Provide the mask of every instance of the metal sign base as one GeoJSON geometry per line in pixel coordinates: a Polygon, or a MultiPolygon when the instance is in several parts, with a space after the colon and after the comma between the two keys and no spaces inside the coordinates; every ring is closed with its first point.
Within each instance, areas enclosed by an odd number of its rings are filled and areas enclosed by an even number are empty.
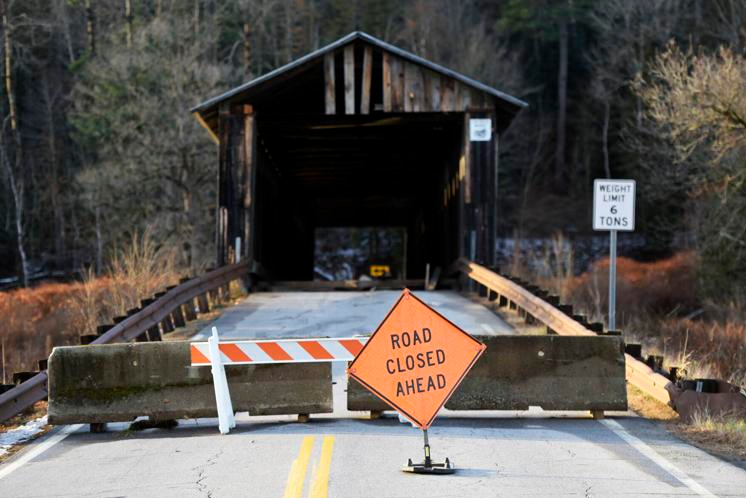
{"type": "Polygon", "coordinates": [[[455,468],[447,457],[444,462],[432,462],[430,455],[430,448],[428,438],[427,429],[423,429],[424,443],[424,450],[425,460],[421,463],[412,463],[412,459],[408,459],[408,464],[401,470],[404,472],[420,474],[429,474],[442,475],[455,473],[455,468]]]}
{"type": "Polygon", "coordinates": [[[430,462],[429,466],[427,462],[419,463],[412,463],[410,458],[407,465],[401,469],[404,472],[420,474],[433,474],[437,475],[454,474],[456,470],[454,466],[450,462],[448,458],[446,458],[445,462],[438,463],[430,462]]]}

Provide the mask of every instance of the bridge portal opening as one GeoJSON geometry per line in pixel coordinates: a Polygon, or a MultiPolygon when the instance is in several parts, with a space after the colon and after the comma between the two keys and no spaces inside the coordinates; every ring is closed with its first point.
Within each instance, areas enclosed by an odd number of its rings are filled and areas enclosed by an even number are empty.
{"type": "Polygon", "coordinates": [[[329,117],[287,116],[264,118],[257,113],[257,136],[262,145],[256,181],[255,256],[281,280],[307,280],[313,278],[316,233],[326,228],[402,227],[407,260],[402,262],[401,277],[423,278],[425,264],[441,265],[457,257],[456,235],[457,206],[444,200],[444,180],[457,174],[459,146],[462,134],[462,118],[437,114],[386,116],[382,115],[329,117]]]}
{"type": "Polygon", "coordinates": [[[330,281],[366,278],[405,279],[407,231],[405,227],[322,227],[315,230],[314,279],[330,281]]]}
{"type": "Polygon", "coordinates": [[[402,276],[423,279],[426,265],[445,267],[461,256],[492,266],[495,255],[498,137],[525,103],[507,94],[363,33],[355,32],[276,70],[207,101],[192,109],[199,122],[208,129],[219,146],[219,166],[216,244],[218,265],[235,261],[239,246],[243,257],[260,262],[272,279],[281,280],[310,280],[314,279],[316,231],[334,227],[401,227],[406,235],[402,276]]]}

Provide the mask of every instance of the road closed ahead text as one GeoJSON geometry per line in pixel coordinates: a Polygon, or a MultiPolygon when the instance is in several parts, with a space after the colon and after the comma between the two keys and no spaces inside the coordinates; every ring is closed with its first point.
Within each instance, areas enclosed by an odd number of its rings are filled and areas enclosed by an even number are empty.
{"type": "Polygon", "coordinates": [[[429,426],[439,410],[484,350],[484,346],[413,295],[404,290],[398,301],[366,344],[349,368],[349,374],[390,405],[423,429],[429,426]]]}
{"type": "MultiPolygon", "coordinates": [[[[404,356],[399,356],[386,360],[386,368],[390,375],[415,371],[421,371],[428,367],[436,367],[446,362],[445,352],[441,349],[432,349],[416,352],[416,345],[426,345],[432,341],[432,331],[427,328],[423,328],[419,331],[405,332],[391,335],[391,344],[392,350],[403,350],[404,356]]],[[[434,373],[436,374],[413,376],[409,379],[402,379],[397,381],[396,397],[444,389],[447,384],[444,374],[434,373]]]]}

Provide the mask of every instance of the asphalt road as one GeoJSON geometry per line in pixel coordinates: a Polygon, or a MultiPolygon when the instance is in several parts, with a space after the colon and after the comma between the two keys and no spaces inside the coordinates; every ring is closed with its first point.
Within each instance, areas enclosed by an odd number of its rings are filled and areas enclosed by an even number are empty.
{"type": "MultiPolygon", "coordinates": [[[[367,420],[367,414],[345,410],[345,365],[333,366],[335,413],[311,418],[309,423],[298,423],[294,417],[249,417],[245,412],[237,415],[238,426],[229,435],[219,435],[216,419],[184,420],[174,429],[130,430],[128,424],[110,424],[107,432],[92,435],[85,426],[60,427],[29,445],[0,466],[0,497],[249,497],[324,498],[374,497],[378,498],[536,496],[746,496],[746,470],[709,455],[673,437],[656,424],[624,412],[602,421],[591,420],[588,413],[550,413],[535,409],[524,412],[443,412],[429,432],[433,458],[437,461],[449,456],[459,470],[452,476],[411,475],[400,471],[407,459],[422,460],[422,432],[392,415],[378,420],[367,420]]],[[[223,337],[242,338],[256,337],[343,336],[372,331],[399,293],[380,292],[372,293],[295,293],[291,296],[257,293],[216,321],[223,337]]],[[[470,332],[511,333],[510,327],[488,310],[453,293],[425,293],[423,297],[453,321],[470,332]]]]}
{"type": "Polygon", "coordinates": [[[19,461],[55,434],[38,441],[0,467],[0,497],[291,497],[431,497],[562,496],[746,496],[746,472],[675,439],[653,423],[632,416],[597,422],[587,418],[546,418],[547,413],[529,411],[516,418],[509,414],[460,414],[459,418],[441,417],[429,431],[435,460],[448,456],[459,469],[452,476],[426,476],[407,474],[399,470],[408,458],[421,459],[422,432],[391,417],[372,421],[357,418],[312,418],[309,423],[300,424],[287,417],[238,417],[238,427],[228,435],[220,435],[213,419],[183,421],[177,429],[129,431],[126,424],[112,424],[108,433],[91,434],[81,428],[28,462],[19,461]]]}

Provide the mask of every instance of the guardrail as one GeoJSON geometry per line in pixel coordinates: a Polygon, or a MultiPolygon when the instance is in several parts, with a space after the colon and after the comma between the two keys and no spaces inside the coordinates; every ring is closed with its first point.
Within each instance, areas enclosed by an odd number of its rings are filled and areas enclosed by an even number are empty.
{"type": "MultiPolygon", "coordinates": [[[[580,321],[570,316],[558,307],[560,301],[556,300],[556,305],[546,301],[517,283],[485,267],[470,261],[465,258],[459,258],[452,268],[463,273],[472,280],[488,289],[492,292],[491,299],[498,299],[522,313],[547,326],[550,331],[559,335],[580,336],[591,336],[604,332],[596,327],[591,331],[584,320],[580,321]]],[[[625,357],[627,381],[648,395],[665,404],[669,404],[670,398],[667,387],[673,384],[669,379],[653,370],[650,366],[626,352],[625,357]]]]}
{"type": "MultiPolygon", "coordinates": [[[[167,332],[173,330],[174,324],[183,325],[186,318],[196,318],[194,300],[197,299],[197,308],[201,312],[209,311],[209,300],[206,294],[216,291],[234,280],[248,276],[256,263],[248,259],[239,263],[224,266],[209,272],[199,277],[188,280],[152,298],[142,301],[142,309],[132,310],[115,325],[99,327],[106,331],[94,338],[82,336],[80,341],[93,344],[103,344],[136,339],[141,340],[161,340],[161,329],[167,332]],[[87,337],[92,340],[83,340],[87,337]]],[[[4,421],[48,396],[47,371],[42,371],[0,395],[0,421],[4,421]]]]}

